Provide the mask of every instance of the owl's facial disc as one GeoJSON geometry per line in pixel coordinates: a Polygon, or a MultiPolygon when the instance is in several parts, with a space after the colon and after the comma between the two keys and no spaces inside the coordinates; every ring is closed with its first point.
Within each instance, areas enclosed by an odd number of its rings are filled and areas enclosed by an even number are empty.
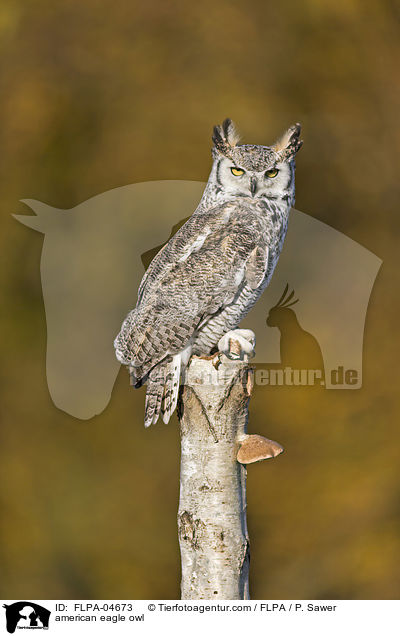
{"type": "Polygon", "coordinates": [[[253,198],[258,198],[264,196],[269,196],[275,199],[283,195],[290,181],[291,169],[288,163],[279,161],[275,158],[267,163],[263,169],[262,163],[255,171],[251,166],[243,166],[239,163],[227,157],[223,157],[218,160],[217,176],[217,180],[220,186],[228,193],[234,196],[247,196],[253,198]]]}

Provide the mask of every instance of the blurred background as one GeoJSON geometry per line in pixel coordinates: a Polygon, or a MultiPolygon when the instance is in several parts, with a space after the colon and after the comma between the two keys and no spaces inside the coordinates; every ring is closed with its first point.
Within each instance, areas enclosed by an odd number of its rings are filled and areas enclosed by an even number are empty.
{"type": "Polygon", "coordinates": [[[211,127],[228,116],[236,120],[247,143],[271,143],[290,123],[302,122],[304,146],[298,156],[296,207],[350,236],[384,260],[370,300],[365,329],[363,387],[355,392],[257,387],[251,402],[250,430],[278,440],[287,450],[278,460],[248,467],[248,517],[251,542],[251,598],[399,598],[400,519],[398,363],[399,214],[399,7],[393,0],[305,0],[301,3],[223,0],[191,3],[150,0],[146,2],[3,0],[0,8],[1,56],[0,94],[1,266],[2,309],[1,316],[0,553],[2,598],[102,598],[106,599],[179,598],[180,567],[176,522],[179,482],[179,431],[175,415],[168,427],[160,424],[147,431],[142,427],[144,392],[130,389],[125,369],[120,371],[109,406],[100,416],[83,422],[56,409],[49,396],[45,376],[46,326],[40,279],[40,257],[44,236],[18,224],[10,213],[30,213],[19,199],[32,198],[66,209],[109,189],[136,182],[165,179],[206,180],[210,168],[211,127]]]}

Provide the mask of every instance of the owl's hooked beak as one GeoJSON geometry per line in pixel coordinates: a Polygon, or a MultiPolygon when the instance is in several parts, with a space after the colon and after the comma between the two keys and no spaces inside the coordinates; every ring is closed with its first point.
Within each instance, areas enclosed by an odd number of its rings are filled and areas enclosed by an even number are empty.
{"type": "Polygon", "coordinates": [[[250,190],[252,197],[254,197],[256,193],[257,189],[257,179],[254,177],[253,176],[250,180],[250,190]]]}

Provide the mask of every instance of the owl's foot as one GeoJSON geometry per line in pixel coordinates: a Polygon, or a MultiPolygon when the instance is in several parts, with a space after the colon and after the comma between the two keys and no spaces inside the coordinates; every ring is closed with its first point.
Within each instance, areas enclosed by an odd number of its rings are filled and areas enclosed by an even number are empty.
{"type": "Polygon", "coordinates": [[[229,331],[219,340],[218,345],[219,352],[223,353],[227,357],[232,360],[242,360],[247,361],[255,355],[255,348],[256,338],[253,331],[246,329],[238,329],[229,331]]]}
{"type": "Polygon", "coordinates": [[[211,360],[213,365],[215,369],[218,369],[221,363],[221,358],[220,360],[221,353],[220,351],[216,351],[216,352],[210,355],[198,356],[195,355],[192,357],[205,360],[211,360]]]}

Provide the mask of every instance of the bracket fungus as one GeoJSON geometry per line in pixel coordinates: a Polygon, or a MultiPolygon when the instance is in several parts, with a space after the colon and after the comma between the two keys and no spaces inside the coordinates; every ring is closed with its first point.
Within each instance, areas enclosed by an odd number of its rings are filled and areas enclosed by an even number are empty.
{"type": "Polygon", "coordinates": [[[253,463],[267,459],[273,458],[283,452],[283,447],[275,441],[266,438],[260,435],[252,434],[254,435],[245,435],[240,441],[240,447],[237,456],[237,461],[242,464],[248,464],[253,463]]]}

